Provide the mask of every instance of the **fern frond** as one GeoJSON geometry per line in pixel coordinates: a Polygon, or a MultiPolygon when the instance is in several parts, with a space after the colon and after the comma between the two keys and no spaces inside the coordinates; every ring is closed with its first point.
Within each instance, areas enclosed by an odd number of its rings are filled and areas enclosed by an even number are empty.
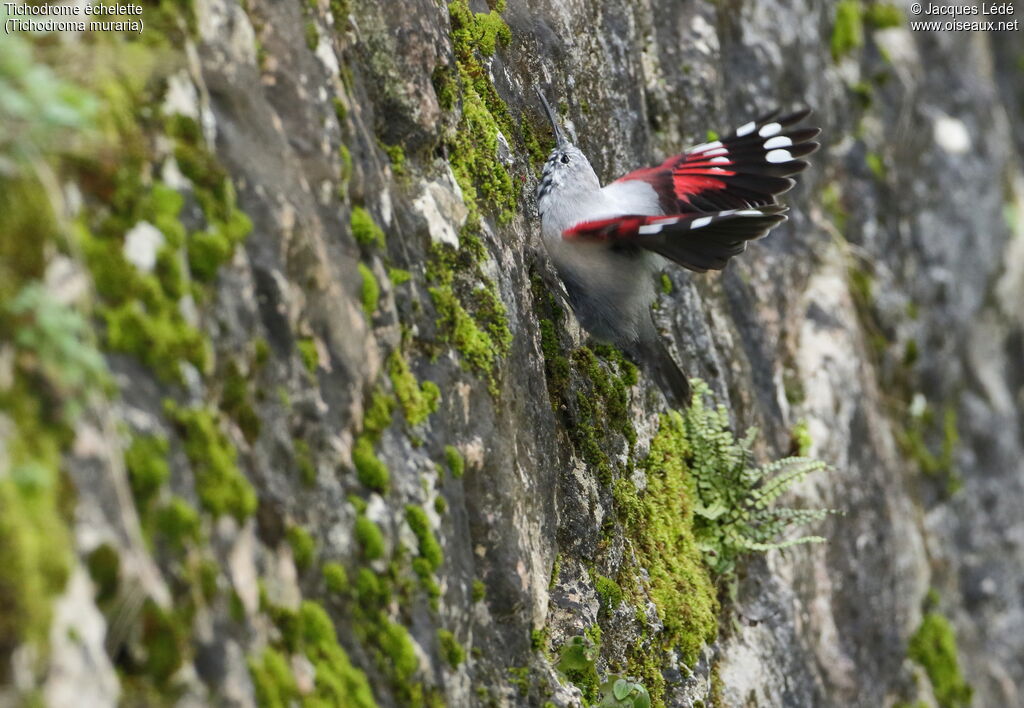
{"type": "Polygon", "coordinates": [[[727,408],[716,403],[707,383],[694,378],[691,382],[693,394],[690,408],[683,417],[682,431],[686,439],[687,463],[693,482],[694,529],[706,563],[718,575],[731,574],[738,556],[748,552],[764,552],[824,541],[824,537],[812,535],[784,538],[785,534],[793,528],[820,521],[836,511],[828,509],[798,509],[773,506],[779,497],[788,489],[812,474],[830,469],[825,462],[807,457],[788,457],[757,466],[752,451],[758,432],[753,426],[739,439],[732,433],[727,408]]]}

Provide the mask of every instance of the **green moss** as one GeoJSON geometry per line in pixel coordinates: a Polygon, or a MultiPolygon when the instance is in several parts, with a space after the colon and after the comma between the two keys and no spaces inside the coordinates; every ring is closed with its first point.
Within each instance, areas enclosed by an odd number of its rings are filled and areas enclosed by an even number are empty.
{"type": "Polygon", "coordinates": [[[350,223],[353,235],[358,242],[365,246],[374,246],[383,249],[386,245],[384,232],[375,222],[367,210],[361,207],[354,207],[351,212],[350,223]]]}
{"type": "MultiPolygon", "coordinates": [[[[340,166],[339,175],[339,197],[342,201],[346,201],[348,184],[351,179],[353,171],[353,161],[348,147],[340,144],[339,149],[340,166]]],[[[383,232],[381,232],[381,238],[383,238],[383,232]]]]}
{"type": "Polygon", "coordinates": [[[419,579],[419,585],[427,595],[430,601],[431,607],[436,612],[438,608],[438,600],[441,594],[431,563],[426,559],[422,557],[417,557],[413,559],[411,564],[413,571],[419,579]]]}
{"type": "Polygon", "coordinates": [[[880,29],[903,26],[905,20],[902,10],[895,5],[884,2],[872,2],[864,8],[864,19],[865,23],[874,29],[880,29]]]}
{"type": "Polygon", "coordinates": [[[809,432],[807,420],[799,420],[793,427],[791,431],[791,437],[794,454],[801,456],[808,456],[813,443],[809,432]]]}
{"type": "Polygon", "coordinates": [[[361,278],[361,299],[364,312],[368,320],[372,321],[373,316],[377,309],[380,295],[380,290],[377,279],[371,269],[363,263],[359,263],[358,268],[361,278]]]}
{"type": "Polygon", "coordinates": [[[144,604],[139,622],[141,627],[141,641],[146,653],[141,672],[158,687],[166,686],[175,672],[182,666],[186,657],[190,627],[184,624],[172,611],[160,607],[152,599],[147,599],[144,604]]]}
{"type": "Polygon", "coordinates": [[[409,681],[416,671],[419,665],[409,632],[404,626],[391,622],[385,622],[382,626],[382,630],[380,638],[380,647],[383,654],[391,663],[396,679],[403,682],[409,681]]]}
{"type": "Polygon", "coordinates": [[[673,286],[671,278],[666,274],[662,273],[660,278],[661,286],[661,292],[667,295],[673,293],[673,286]]]}
{"type": "Polygon", "coordinates": [[[411,280],[412,274],[407,270],[396,268],[388,268],[388,277],[394,285],[401,285],[411,280]]]}
{"type": "Polygon", "coordinates": [[[165,405],[166,413],[177,425],[195,476],[197,493],[205,509],[218,516],[227,512],[242,521],[255,511],[257,504],[255,490],[236,465],[237,451],[220,429],[217,413],[209,408],[183,408],[169,400],[165,405]]]}
{"type": "Polygon", "coordinates": [[[337,97],[332,97],[332,104],[339,123],[343,125],[347,116],[347,110],[343,101],[337,97]]]}
{"type": "Polygon", "coordinates": [[[364,415],[363,424],[363,433],[373,441],[379,440],[381,434],[391,423],[396,402],[393,397],[377,389],[373,395],[364,415]]]}
{"type": "Polygon", "coordinates": [[[474,603],[484,600],[486,596],[486,585],[480,579],[474,579],[472,586],[471,596],[474,603]]]}
{"type": "Polygon", "coordinates": [[[611,612],[615,610],[622,601],[623,595],[621,588],[615,581],[607,577],[598,575],[595,579],[595,589],[600,600],[601,608],[607,612],[611,612]]]}
{"type": "Polygon", "coordinates": [[[108,603],[116,598],[120,584],[120,558],[116,550],[110,544],[104,543],[92,551],[87,557],[86,566],[96,588],[95,601],[101,605],[108,603]]]}
{"type": "Polygon", "coordinates": [[[406,508],[406,520],[418,540],[419,553],[430,565],[431,570],[436,572],[443,563],[443,552],[431,528],[428,516],[422,508],[409,504],[406,508]]]}
{"type": "Polygon", "coordinates": [[[249,388],[248,381],[235,361],[231,361],[227,364],[223,379],[223,387],[221,395],[221,409],[237,423],[247,441],[251,444],[258,438],[261,428],[261,421],[254,408],[249,388]]]}
{"type": "MultiPolygon", "coordinates": [[[[685,462],[688,451],[682,417],[673,410],[661,417],[660,426],[643,466],[647,479],[647,489],[639,500],[640,510],[639,516],[626,520],[629,534],[636,546],[640,566],[648,571],[647,591],[664,625],[662,642],[664,646],[677,648],[685,664],[692,666],[698,657],[701,647],[717,636],[718,603],[714,586],[702,561],[702,552],[694,534],[694,487],[685,462]]],[[[644,683],[659,700],[663,685],[662,676],[640,675],[644,683]]]]}
{"type": "Polygon", "coordinates": [[[352,462],[356,470],[359,481],[366,486],[382,494],[387,491],[390,475],[387,467],[376,456],[371,438],[364,435],[356,439],[352,454],[352,462]]]}
{"type": "Polygon", "coordinates": [[[328,562],[323,565],[322,572],[325,584],[329,591],[336,594],[347,594],[350,588],[349,579],[344,567],[340,564],[336,562],[328,562]]]}
{"type": "Polygon", "coordinates": [[[408,423],[415,426],[421,423],[437,410],[440,399],[440,392],[436,384],[430,381],[419,384],[401,352],[396,349],[388,358],[388,370],[391,381],[408,423]]]}
{"type": "Polygon", "coordinates": [[[319,365],[319,353],[314,338],[303,338],[295,342],[304,366],[310,375],[315,376],[319,365]]]}
{"type": "Polygon", "coordinates": [[[250,658],[248,662],[249,671],[253,681],[256,697],[259,705],[269,708],[287,708],[300,698],[297,686],[288,661],[281,653],[272,648],[266,648],[259,659],[250,658]]]}
{"type": "Polygon", "coordinates": [[[315,23],[311,21],[306,23],[304,33],[306,44],[310,51],[315,51],[319,41],[319,34],[315,23]]]}
{"type": "Polygon", "coordinates": [[[878,153],[871,152],[866,155],[866,163],[873,176],[880,182],[884,182],[886,178],[887,172],[883,159],[878,153]]]}
{"type": "Polygon", "coordinates": [[[497,393],[496,371],[498,363],[503,356],[507,354],[511,344],[511,335],[507,328],[507,323],[504,319],[504,307],[499,308],[501,317],[493,319],[498,335],[497,339],[474,318],[464,307],[450,285],[443,285],[429,289],[439,316],[437,323],[442,333],[442,340],[451,342],[460,353],[464,365],[487,378],[492,395],[497,393]]]}
{"type": "Polygon", "coordinates": [[[559,652],[558,670],[564,674],[568,680],[579,688],[588,704],[595,702],[599,697],[599,689],[600,681],[596,668],[596,661],[600,648],[600,629],[596,634],[588,629],[584,636],[575,636],[568,640],[561,648],[559,652]]]}
{"type": "Polygon", "coordinates": [[[873,102],[873,90],[870,84],[864,81],[859,81],[850,86],[850,91],[855,98],[862,109],[866,110],[870,108],[873,102]]]}
{"type": "Polygon", "coordinates": [[[483,59],[493,54],[498,46],[511,40],[511,32],[496,10],[486,13],[472,13],[467,0],[456,0],[448,5],[452,26],[452,37],[456,59],[456,79],[445,73],[434,75],[434,85],[442,105],[454,105],[456,88],[461,88],[462,115],[455,134],[449,145],[449,157],[453,172],[474,218],[477,212],[478,198],[487,201],[497,210],[499,223],[509,222],[516,204],[517,191],[506,168],[498,159],[498,132],[510,137],[524,132],[515,130],[505,105],[498,96],[483,65],[483,59]]]}
{"type": "Polygon", "coordinates": [[[167,439],[161,436],[140,435],[134,437],[131,444],[125,453],[125,462],[131,487],[137,508],[143,513],[148,509],[149,505],[170,476],[170,470],[167,462],[169,447],[167,439]]]}
{"type": "Polygon", "coordinates": [[[384,538],[379,526],[375,522],[364,516],[358,516],[355,523],[355,537],[360,546],[365,559],[372,560],[383,557],[385,550],[385,543],[384,538]]]}
{"type": "Polygon", "coordinates": [[[371,612],[384,608],[389,600],[389,593],[381,578],[366,566],[359,569],[356,579],[355,588],[356,598],[362,610],[371,612]]]}
{"type": "Polygon", "coordinates": [[[862,5],[860,0],[841,0],[836,7],[836,12],[834,26],[830,44],[833,58],[837,60],[862,46],[864,41],[863,30],[862,5]]]}
{"type": "Polygon", "coordinates": [[[358,514],[363,514],[366,512],[368,505],[366,501],[357,495],[351,493],[347,498],[348,503],[353,507],[354,511],[358,514]]]}
{"type": "Polygon", "coordinates": [[[927,612],[923,618],[921,624],[910,640],[908,648],[908,657],[923,667],[932,685],[936,700],[941,708],[960,708],[971,705],[973,689],[964,679],[960,669],[957,654],[956,638],[952,626],[946,618],[935,612],[927,612]]]}
{"type": "Polygon", "coordinates": [[[253,339],[253,363],[257,371],[263,368],[269,360],[272,353],[270,346],[266,338],[260,336],[253,339]]]}
{"type": "Polygon", "coordinates": [[[955,462],[956,449],[959,443],[957,416],[955,408],[951,405],[946,405],[940,424],[931,407],[927,407],[918,415],[909,415],[906,427],[902,430],[897,430],[897,440],[904,452],[915,462],[922,473],[942,484],[945,494],[951,495],[960,489],[962,481],[956,469],[955,462]],[[939,451],[932,451],[937,446],[939,451]]]}
{"type": "Polygon", "coordinates": [[[445,111],[449,111],[454,108],[457,102],[459,94],[459,86],[451,67],[438,64],[432,74],[432,84],[438,99],[439,106],[445,111]]]}
{"type": "MultiPolygon", "coordinates": [[[[180,194],[158,182],[149,187],[141,183],[142,166],[133,164],[120,169],[109,188],[113,195],[101,194],[100,201],[110,201],[116,211],[91,208],[84,210],[74,231],[101,298],[99,313],[106,322],[105,342],[111,349],[135,355],[165,381],[181,381],[179,362],[188,362],[206,374],[211,358],[206,338],[184,320],[177,302],[194,284],[212,281],[220,265],[229,259],[234,250],[251,228],[251,221],[236,207],[234,190],[222,170],[199,143],[200,130],[184,129],[191,119],[168,121],[178,136],[176,154],[183,172],[193,181],[194,192],[206,218],[206,229],[187,236],[178,215],[184,202],[180,194]],[[155,274],[145,274],[126,261],[123,254],[124,234],[143,219],[158,227],[167,241],[158,254],[155,274]],[[180,247],[187,247],[188,275],[181,266],[180,247]]],[[[205,292],[196,284],[196,294],[205,292]]]]}
{"type": "Polygon", "coordinates": [[[439,515],[444,515],[447,511],[447,503],[444,497],[439,495],[435,499],[434,504],[435,512],[439,515]]]}
{"type": "Polygon", "coordinates": [[[185,361],[193,364],[202,374],[208,370],[210,361],[209,343],[198,331],[185,324],[176,310],[147,311],[141,303],[133,302],[112,308],[100,308],[106,327],[105,340],[110,349],[136,356],[154,371],[161,380],[177,382],[182,381],[178,363],[185,361]]]}
{"type": "Polygon", "coordinates": [[[453,669],[458,667],[465,659],[465,650],[457,640],[452,632],[441,628],[437,633],[441,654],[447,662],[453,669]]]}
{"type": "Polygon", "coordinates": [[[506,670],[508,674],[508,682],[512,687],[516,689],[519,696],[527,696],[530,688],[530,671],[529,667],[508,667],[506,670]]]}
{"type": "Polygon", "coordinates": [[[306,529],[300,526],[295,525],[288,528],[287,533],[287,539],[292,551],[293,557],[297,568],[301,571],[308,569],[312,565],[316,552],[316,544],[314,539],[306,529]]]}
{"type": "MultiPolygon", "coordinates": [[[[5,674],[8,654],[23,641],[45,644],[51,615],[51,603],[64,586],[68,575],[70,541],[67,528],[58,511],[56,491],[52,483],[36,484],[28,480],[27,469],[22,467],[22,474],[0,478],[0,658],[5,662],[0,674],[5,674]]],[[[55,481],[55,475],[48,473],[39,477],[40,482],[49,477],[55,481]]]]}
{"type": "Polygon", "coordinates": [[[309,486],[313,486],[316,482],[318,472],[314,460],[309,444],[304,440],[296,438],[293,442],[296,466],[298,470],[300,478],[305,485],[309,486]]]}
{"type": "Polygon", "coordinates": [[[533,273],[531,277],[531,285],[539,327],[541,350],[545,364],[545,376],[552,407],[558,411],[565,399],[571,376],[571,369],[569,360],[563,353],[558,334],[563,324],[564,314],[554,297],[537,274],[533,273]]]}
{"type": "Polygon", "coordinates": [[[155,528],[160,537],[173,548],[177,550],[183,550],[187,544],[196,542],[200,539],[201,533],[200,519],[197,511],[185,500],[179,497],[173,497],[157,511],[155,518],[155,528]]]}
{"type": "Polygon", "coordinates": [[[487,379],[492,396],[498,392],[497,369],[500,360],[509,353],[512,341],[506,310],[494,282],[484,273],[481,263],[488,253],[476,230],[480,227],[467,223],[460,233],[460,248],[455,250],[445,245],[436,245],[431,247],[431,258],[427,265],[427,279],[436,286],[429,288],[438,316],[437,324],[440,341],[452,343],[460,353],[462,365],[487,379]]]}
{"type": "Polygon", "coordinates": [[[463,457],[457,448],[451,445],[446,445],[444,449],[446,463],[454,478],[462,478],[465,472],[465,462],[463,457]]]}
{"type": "Polygon", "coordinates": [[[378,143],[382,150],[388,155],[392,169],[395,175],[400,177],[406,175],[406,159],[404,151],[401,145],[391,145],[378,143]]]}
{"type": "Polygon", "coordinates": [[[316,668],[314,696],[306,697],[306,702],[318,705],[343,705],[355,708],[375,708],[376,704],[368,681],[364,673],[352,665],[346,652],[339,643],[333,622],[322,606],[312,601],[303,601],[299,613],[299,647],[316,668]]]}

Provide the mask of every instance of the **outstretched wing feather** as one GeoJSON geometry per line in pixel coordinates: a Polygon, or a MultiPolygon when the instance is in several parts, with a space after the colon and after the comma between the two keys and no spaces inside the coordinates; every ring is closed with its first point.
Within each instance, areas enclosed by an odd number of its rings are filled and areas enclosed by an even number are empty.
{"type": "Polygon", "coordinates": [[[612,247],[634,248],[638,247],[658,253],[689,269],[701,272],[712,269],[721,270],[729,259],[743,251],[748,241],[763,237],[775,226],[786,219],[784,207],[774,205],[752,209],[729,210],[703,214],[678,214],[658,216],[626,215],[579,223],[564,232],[563,239],[580,241],[603,242],[612,247]]]}
{"type": "Polygon", "coordinates": [[[681,154],[670,157],[659,166],[635,170],[616,181],[641,180],[651,185],[659,195],[659,202],[666,213],[690,213],[749,208],[774,204],[776,196],[789,190],[796,183],[789,177],[805,169],[808,163],[800,158],[813,152],[820,146],[812,140],[821,132],[816,128],[790,129],[809,115],[809,111],[805,110],[778,118],[778,110],[738,128],[726,137],[696,146],[681,154]]]}

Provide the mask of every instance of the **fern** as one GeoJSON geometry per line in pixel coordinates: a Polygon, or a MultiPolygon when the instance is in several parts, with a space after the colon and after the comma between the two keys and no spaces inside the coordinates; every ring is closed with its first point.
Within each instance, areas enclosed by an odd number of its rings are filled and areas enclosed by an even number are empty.
{"type": "Polygon", "coordinates": [[[726,408],[715,404],[710,389],[701,379],[692,379],[693,392],[691,406],[684,414],[683,429],[688,451],[687,461],[694,484],[694,523],[696,536],[708,567],[721,576],[731,573],[739,556],[748,552],[760,552],[825,541],[819,536],[782,537],[787,529],[816,522],[833,512],[827,509],[796,509],[773,505],[788,488],[814,473],[829,469],[824,461],[803,457],[790,457],[759,466],[754,466],[751,448],[758,432],[753,427],[738,441],[732,432],[726,408]]]}

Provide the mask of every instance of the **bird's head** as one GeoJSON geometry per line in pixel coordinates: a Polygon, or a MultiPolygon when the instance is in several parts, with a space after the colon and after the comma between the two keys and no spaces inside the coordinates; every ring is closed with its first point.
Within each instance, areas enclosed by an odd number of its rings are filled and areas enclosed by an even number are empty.
{"type": "Polygon", "coordinates": [[[552,127],[557,144],[543,167],[541,180],[537,189],[537,197],[539,204],[553,194],[560,193],[567,196],[572,193],[583,192],[600,189],[600,182],[589,161],[580,149],[571,143],[559,124],[551,107],[542,93],[538,89],[538,94],[552,127]]]}

